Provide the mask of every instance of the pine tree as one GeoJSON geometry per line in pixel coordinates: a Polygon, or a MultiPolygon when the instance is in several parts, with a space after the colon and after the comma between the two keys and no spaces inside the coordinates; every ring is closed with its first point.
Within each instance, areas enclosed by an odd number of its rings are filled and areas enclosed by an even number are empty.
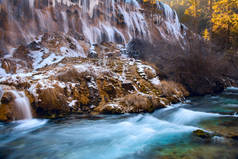
{"type": "Polygon", "coordinates": [[[193,18],[194,31],[197,32],[198,32],[198,18],[200,14],[201,10],[199,7],[199,5],[200,1],[198,0],[188,0],[189,4],[189,7],[185,10],[185,14],[188,15],[192,16],[193,18]]]}
{"type": "Polygon", "coordinates": [[[217,34],[220,38],[221,36],[220,40],[225,39],[224,42],[225,42],[226,48],[231,47],[232,44],[237,46],[238,42],[238,1],[236,0],[220,0],[213,3],[213,12],[211,21],[213,25],[212,28],[213,33],[217,34]]]}

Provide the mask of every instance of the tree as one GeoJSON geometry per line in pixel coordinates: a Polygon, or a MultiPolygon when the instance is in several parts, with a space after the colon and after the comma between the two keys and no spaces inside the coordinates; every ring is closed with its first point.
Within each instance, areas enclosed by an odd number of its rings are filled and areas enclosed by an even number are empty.
{"type": "Polygon", "coordinates": [[[212,24],[212,30],[214,34],[218,37],[221,43],[225,43],[225,48],[229,48],[233,46],[238,47],[238,1],[236,0],[220,0],[213,3],[213,11],[211,20],[212,24]]]}
{"type": "MultiPolygon", "coordinates": [[[[221,46],[221,49],[228,49],[233,48],[233,50],[238,48],[238,0],[159,0],[164,2],[168,4],[177,11],[179,17],[182,23],[186,24],[189,28],[200,34],[206,39],[221,46]]],[[[150,2],[150,4],[155,4],[158,0],[142,0],[145,2],[150,2]]]]}
{"type": "Polygon", "coordinates": [[[199,7],[199,5],[200,1],[198,0],[188,0],[189,4],[190,4],[188,8],[185,10],[185,14],[188,15],[192,16],[193,18],[194,31],[197,32],[198,32],[198,17],[201,11],[199,7]]]}

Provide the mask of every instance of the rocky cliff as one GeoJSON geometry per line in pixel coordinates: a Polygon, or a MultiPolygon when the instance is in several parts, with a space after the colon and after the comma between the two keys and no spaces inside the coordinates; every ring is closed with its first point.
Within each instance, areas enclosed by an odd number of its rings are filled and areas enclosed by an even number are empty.
{"type": "Polygon", "coordinates": [[[169,41],[172,43],[178,43],[182,46],[186,46],[186,33],[187,29],[184,25],[180,23],[176,12],[167,5],[161,2],[151,6],[147,3],[140,3],[135,0],[82,0],[16,0],[12,1],[4,0],[0,0],[0,40],[2,55],[13,53],[13,49],[21,45],[27,44],[34,40],[38,36],[46,32],[48,33],[57,32],[67,34],[73,37],[77,40],[82,40],[91,43],[100,43],[106,41],[125,44],[133,38],[137,37],[149,40],[153,42],[160,39],[164,39],[169,41]]]}
{"type": "Polygon", "coordinates": [[[127,57],[126,43],[135,38],[141,38],[155,44],[159,39],[175,45],[179,45],[182,48],[186,47],[188,31],[184,25],[180,24],[176,12],[164,3],[158,3],[152,6],[152,10],[150,5],[146,3],[140,3],[135,0],[126,1],[122,0],[45,0],[16,0],[12,1],[4,0],[0,0],[0,55],[1,59],[0,78],[0,83],[4,93],[1,99],[0,114],[0,120],[8,121],[15,119],[15,110],[16,96],[9,90],[19,91],[23,91],[28,98],[31,105],[31,110],[34,117],[56,117],[71,113],[127,113],[150,112],[158,108],[163,107],[172,102],[177,102],[183,99],[188,93],[182,86],[173,82],[160,81],[159,76],[159,71],[152,65],[139,60],[127,57]]]}

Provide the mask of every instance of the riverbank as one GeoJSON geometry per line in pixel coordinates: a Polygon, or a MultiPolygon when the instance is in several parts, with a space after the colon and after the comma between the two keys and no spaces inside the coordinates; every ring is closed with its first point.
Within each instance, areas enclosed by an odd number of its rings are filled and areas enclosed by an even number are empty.
{"type": "Polygon", "coordinates": [[[57,158],[73,159],[78,157],[88,159],[95,158],[95,154],[100,159],[133,158],[148,159],[167,158],[171,159],[175,158],[188,159],[211,158],[236,158],[238,145],[237,139],[227,138],[229,133],[234,135],[238,133],[236,127],[238,118],[234,115],[238,110],[238,93],[237,89],[230,88],[223,93],[213,96],[197,97],[191,98],[183,104],[179,103],[156,111],[150,114],[145,113],[137,114],[109,115],[96,115],[94,116],[73,114],[64,118],[51,120],[37,119],[5,123],[0,123],[0,154],[2,158],[31,158],[33,159],[37,157],[48,158],[53,156],[57,158]],[[210,141],[193,135],[193,131],[201,129],[207,132],[219,134],[224,134],[221,136],[214,136],[210,141]]]}

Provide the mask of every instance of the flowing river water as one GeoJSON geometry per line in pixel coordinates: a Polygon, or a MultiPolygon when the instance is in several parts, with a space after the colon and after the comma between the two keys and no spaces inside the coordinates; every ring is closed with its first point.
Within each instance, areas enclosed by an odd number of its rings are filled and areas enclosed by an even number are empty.
{"type": "Polygon", "coordinates": [[[167,108],[158,110],[152,114],[138,114],[110,115],[88,116],[74,115],[64,118],[55,120],[39,119],[26,120],[7,123],[0,123],[0,159],[17,159],[148,159],[171,158],[187,158],[191,159],[222,158],[238,158],[238,140],[238,118],[236,114],[238,111],[238,88],[229,88],[219,95],[192,98],[183,103],[173,105],[167,108]],[[213,137],[209,140],[196,137],[192,132],[197,129],[201,129],[213,133],[220,134],[213,137]]]}

